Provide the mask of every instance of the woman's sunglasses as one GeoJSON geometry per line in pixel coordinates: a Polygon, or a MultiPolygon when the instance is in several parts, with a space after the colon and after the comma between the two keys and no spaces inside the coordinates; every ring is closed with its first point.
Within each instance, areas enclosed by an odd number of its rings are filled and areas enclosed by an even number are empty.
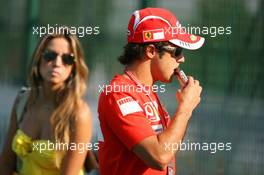
{"type": "Polygon", "coordinates": [[[181,56],[179,55],[183,55],[182,54],[183,49],[180,47],[167,46],[163,46],[162,49],[164,49],[164,50],[169,52],[174,56],[172,57],[176,57],[174,58],[181,56]]]}
{"type": "MultiPolygon", "coordinates": [[[[44,60],[47,62],[53,61],[56,60],[56,59],[59,54],[57,52],[49,50],[45,50],[47,51],[44,51],[43,55],[42,55],[44,60]]],[[[61,56],[62,60],[65,65],[73,65],[75,61],[74,55],[72,54],[62,54],[61,56]]]]}

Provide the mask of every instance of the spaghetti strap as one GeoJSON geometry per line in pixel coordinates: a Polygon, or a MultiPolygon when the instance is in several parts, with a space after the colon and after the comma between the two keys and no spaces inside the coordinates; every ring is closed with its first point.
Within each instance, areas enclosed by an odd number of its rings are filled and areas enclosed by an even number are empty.
{"type": "Polygon", "coordinates": [[[16,110],[17,117],[17,121],[18,127],[20,122],[21,122],[23,113],[25,108],[25,106],[29,96],[30,88],[24,87],[22,87],[19,92],[18,95],[19,99],[16,110]]]}

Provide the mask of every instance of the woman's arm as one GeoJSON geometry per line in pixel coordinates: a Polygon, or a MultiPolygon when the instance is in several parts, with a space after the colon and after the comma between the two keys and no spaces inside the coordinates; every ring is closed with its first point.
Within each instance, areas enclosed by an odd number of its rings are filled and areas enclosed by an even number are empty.
{"type": "Polygon", "coordinates": [[[18,102],[18,97],[17,97],[12,108],[11,116],[10,121],[9,128],[4,146],[2,152],[0,156],[0,174],[3,175],[10,175],[15,171],[16,167],[16,156],[14,152],[12,150],[12,141],[17,129],[17,117],[16,110],[18,102]]]}
{"type": "Polygon", "coordinates": [[[90,142],[92,134],[92,125],[91,114],[90,110],[88,106],[85,102],[82,102],[79,109],[78,108],[76,119],[74,123],[73,130],[70,134],[70,144],[76,144],[76,146],[77,150],[67,150],[67,151],[62,163],[62,175],[78,175],[83,166],[86,157],[87,151],[87,145],[90,142]]]}

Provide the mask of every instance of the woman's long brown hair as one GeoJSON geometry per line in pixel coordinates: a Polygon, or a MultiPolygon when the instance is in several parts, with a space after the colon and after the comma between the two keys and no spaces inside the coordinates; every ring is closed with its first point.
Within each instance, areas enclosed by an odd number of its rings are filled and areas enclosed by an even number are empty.
{"type": "Polygon", "coordinates": [[[42,58],[43,51],[44,51],[51,40],[55,38],[65,38],[69,43],[72,52],[76,60],[72,70],[71,74],[65,82],[62,88],[56,92],[56,102],[55,100],[56,107],[54,112],[53,112],[50,120],[54,136],[55,141],[58,142],[69,143],[69,136],[71,128],[71,124],[74,120],[76,115],[76,111],[79,107],[79,103],[83,97],[86,90],[86,81],[88,74],[88,69],[84,61],[84,56],[82,48],[76,36],[69,34],[68,28],[64,28],[64,33],[60,34],[48,34],[41,39],[34,53],[32,58],[31,65],[28,76],[28,84],[31,89],[27,106],[28,109],[35,103],[40,93],[43,80],[40,74],[39,68],[40,66],[40,61],[42,58]]]}

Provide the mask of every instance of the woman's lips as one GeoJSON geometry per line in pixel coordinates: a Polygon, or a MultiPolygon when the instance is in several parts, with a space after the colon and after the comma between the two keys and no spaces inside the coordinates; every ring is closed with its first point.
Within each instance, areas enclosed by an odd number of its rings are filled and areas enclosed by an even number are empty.
{"type": "Polygon", "coordinates": [[[57,71],[52,71],[49,73],[53,76],[60,76],[60,73],[57,71]]]}

